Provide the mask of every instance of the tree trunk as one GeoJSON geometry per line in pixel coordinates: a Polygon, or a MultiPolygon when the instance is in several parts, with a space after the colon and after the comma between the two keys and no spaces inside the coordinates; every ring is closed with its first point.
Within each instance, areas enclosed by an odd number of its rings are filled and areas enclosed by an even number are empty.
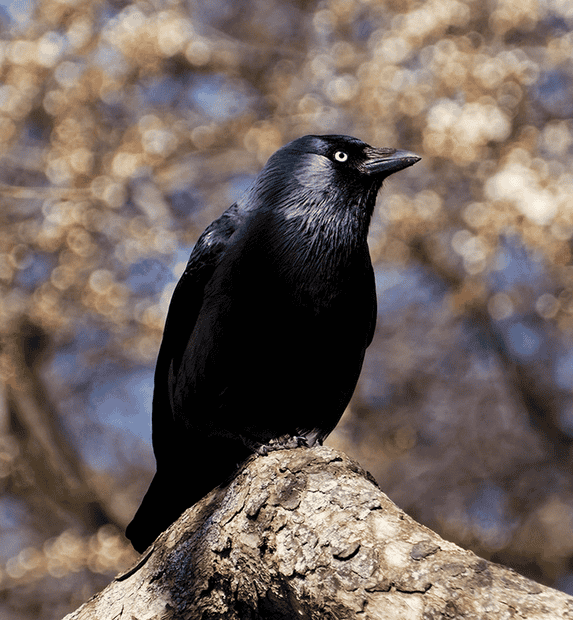
{"type": "Polygon", "coordinates": [[[228,487],[217,489],[190,509],[143,554],[139,562],[65,620],[136,618],[140,620],[157,619],[331,619],[355,618],[404,620],[473,619],[499,620],[512,618],[543,619],[573,618],[573,598],[527,579],[509,569],[490,563],[444,540],[403,513],[381,492],[369,474],[343,453],[324,447],[287,450],[251,458],[228,487]]]}

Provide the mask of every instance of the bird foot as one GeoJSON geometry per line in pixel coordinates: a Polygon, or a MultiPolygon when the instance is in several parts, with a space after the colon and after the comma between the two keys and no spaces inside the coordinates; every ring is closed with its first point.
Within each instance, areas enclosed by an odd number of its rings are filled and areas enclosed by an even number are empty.
{"type": "Polygon", "coordinates": [[[299,447],[308,447],[308,442],[306,437],[302,436],[283,435],[277,438],[273,438],[267,443],[258,445],[255,450],[259,455],[266,455],[274,451],[298,448],[299,447]]]}

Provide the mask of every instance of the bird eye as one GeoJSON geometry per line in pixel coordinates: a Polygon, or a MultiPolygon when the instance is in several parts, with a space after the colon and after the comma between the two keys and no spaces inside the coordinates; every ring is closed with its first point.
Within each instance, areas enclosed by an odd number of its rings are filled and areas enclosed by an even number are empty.
{"type": "Polygon", "coordinates": [[[346,162],[348,159],[348,154],[345,152],[341,151],[337,151],[334,155],[334,159],[339,162],[346,162]]]}

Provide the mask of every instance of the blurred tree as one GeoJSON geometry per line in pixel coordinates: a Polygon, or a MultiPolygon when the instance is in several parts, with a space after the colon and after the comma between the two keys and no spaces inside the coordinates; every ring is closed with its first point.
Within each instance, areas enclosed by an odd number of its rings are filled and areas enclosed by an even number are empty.
{"type": "Polygon", "coordinates": [[[274,149],[305,133],[348,133],[375,145],[413,149],[425,158],[413,169],[389,180],[372,228],[371,243],[379,287],[379,328],[351,409],[330,441],[359,458],[400,506],[447,538],[546,583],[573,592],[573,492],[570,469],[573,428],[573,270],[570,265],[573,230],[573,177],[570,166],[573,138],[573,11],[567,2],[439,0],[214,1],[101,2],[37,0],[33,3],[6,3],[0,15],[0,197],[0,395],[0,499],[2,615],[8,619],[57,618],[86,598],[134,557],[120,531],[132,515],[152,473],[148,424],[152,369],[171,292],[194,241],[203,228],[238,196],[274,149]]]}

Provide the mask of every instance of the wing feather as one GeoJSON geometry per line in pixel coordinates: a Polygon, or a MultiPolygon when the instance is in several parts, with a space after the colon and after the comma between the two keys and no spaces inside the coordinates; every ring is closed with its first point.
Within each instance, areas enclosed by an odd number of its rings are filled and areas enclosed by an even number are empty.
{"type": "Polygon", "coordinates": [[[203,301],[204,290],[225,251],[230,239],[245,219],[245,213],[234,203],[216,220],[209,225],[199,238],[192,251],[186,267],[174,291],[167,315],[162,342],[159,350],[155,373],[152,419],[152,435],[155,454],[159,468],[163,459],[162,449],[169,446],[172,439],[173,418],[171,393],[183,355],[196,323],[203,301]]]}

